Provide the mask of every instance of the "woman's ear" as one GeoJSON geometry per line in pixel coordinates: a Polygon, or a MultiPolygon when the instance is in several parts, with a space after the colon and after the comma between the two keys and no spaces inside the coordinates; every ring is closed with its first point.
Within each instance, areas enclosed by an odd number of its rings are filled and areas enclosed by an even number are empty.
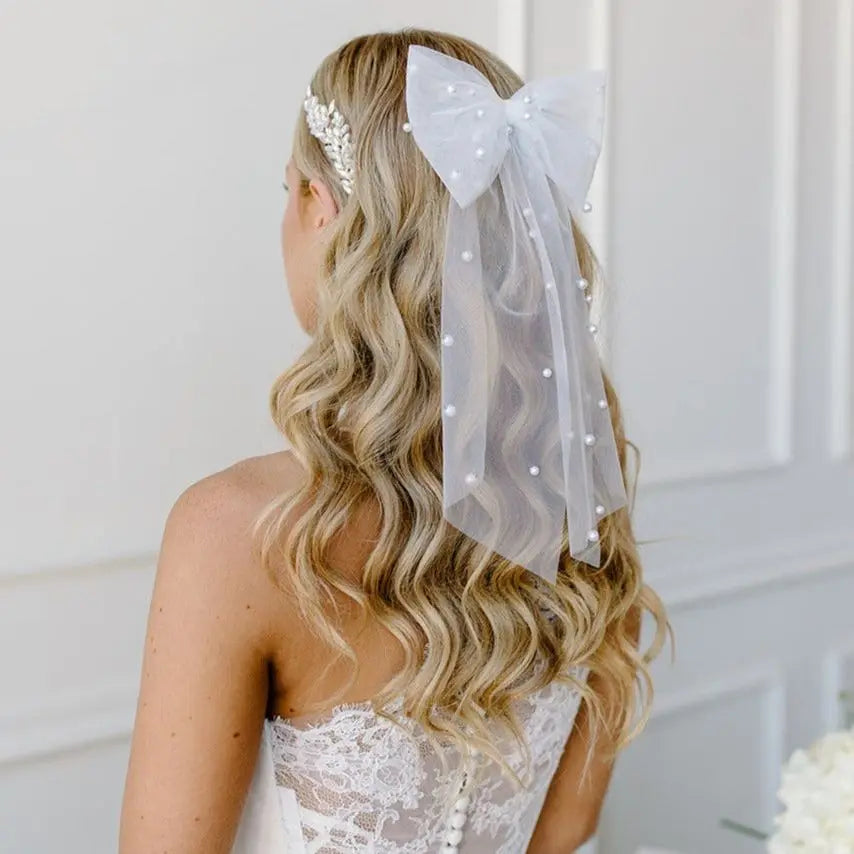
{"type": "Polygon", "coordinates": [[[338,212],[338,207],[331,192],[325,183],[313,178],[309,183],[309,189],[312,205],[311,224],[316,228],[320,229],[334,219],[338,212]]]}

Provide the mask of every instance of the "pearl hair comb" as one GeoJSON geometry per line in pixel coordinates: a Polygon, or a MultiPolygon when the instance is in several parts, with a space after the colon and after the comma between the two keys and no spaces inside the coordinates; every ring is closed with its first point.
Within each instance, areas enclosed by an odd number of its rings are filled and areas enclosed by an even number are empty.
{"type": "Polygon", "coordinates": [[[352,193],[355,167],[350,128],[343,116],[336,108],[333,99],[328,106],[319,101],[318,97],[312,93],[309,85],[306,91],[304,106],[308,126],[311,134],[321,142],[330,161],[340,176],[342,187],[348,196],[352,193]]]}

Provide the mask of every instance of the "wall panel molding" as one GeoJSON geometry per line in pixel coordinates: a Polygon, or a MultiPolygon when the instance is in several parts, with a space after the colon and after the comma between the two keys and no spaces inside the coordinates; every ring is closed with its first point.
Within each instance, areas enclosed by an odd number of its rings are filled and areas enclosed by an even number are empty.
{"type": "Polygon", "coordinates": [[[656,577],[652,574],[647,579],[670,610],[684,610],[709,605],[719,600],[750,594],[762,590],[815,580],[829,574],[854,570],[854,536],[818,540],[811,539],[800,544],[767,544],[756,549],[726,558],[720,558],[695,565],[689,576],[673,573],[656,577]]]}
{"type": "Polygon", "coordinates": [[[762,704],[762,736],[760,773],[763,781],[763,809],[766,821],[770,821],[776,811],[776,784],[785,756],[786,703],[787,697],[785,672],[782,666],[774,663],[769,663],[756,666],[748,670],[736,671],[718,678],[705,681],[694,687],[674,692],[660,694],[656,699],[650,718],[650,725],[655,726],[666,722],[674,716],[683,715],[724,702],[732,698],[748,694],[759,694],[762,704]]]}
{"type": "Polygon", "coordinates": [[[530,17],[529,0],[498,0],[496,10],[498,21],[498,54],[521,76],[526,79],[529,68],[528,64],[530,29],[530,17]]]}
{"type": "Polygon", "coordinates": [[[831,457],[839,459],[851,456],[854,427],[852,423],[854,377],[852,373],[852,326],[854,322],[854,266],[851,243],[854,237],[854,113],[854,0],[837,0],[834,111],[834,220],[832,289],[830,307],[830,376],[829,415],[830,431],[829,442],[831,457]]]}
{"type": "Polygon", "coordinates": [[[4,714],[0,722],[0,766],[26,760],[31,760],[68,751],[128,738],[132,730],[138,694],[138,685],[118,685],[59,699],[52,699],[48,708],[43,703],[4,714]]]}
{"type": "Polygon", "coordinates": [[[770,401],[767,426],[771,460],[779,466],[791,463],[794,412],[795,314],[798,250],[799,123],[800,119],[802,17],[801,0],[781,0],[776,4],[775,41],[774,139],[774,189],[771,209],[774,217],[770,319],[770,401]]]}

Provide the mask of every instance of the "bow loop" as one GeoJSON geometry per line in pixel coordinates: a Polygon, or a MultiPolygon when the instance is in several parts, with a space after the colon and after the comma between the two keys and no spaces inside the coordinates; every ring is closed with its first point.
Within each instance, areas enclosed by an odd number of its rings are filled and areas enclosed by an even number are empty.
{"type": "Polygon", "coordinates": [[[520,155],[535,158],[563,192],[572,210],[581,209],[600,152],[604,109],[604,71],[592,70],[526,83],[508,99],[502,99],[485,76],[469,64],[419,45],[411,45],[408,52],[406,99],[408,117],[416,142],[457,203],[465,209],[492,184],[511,146],[518,148],[520,155]]]}

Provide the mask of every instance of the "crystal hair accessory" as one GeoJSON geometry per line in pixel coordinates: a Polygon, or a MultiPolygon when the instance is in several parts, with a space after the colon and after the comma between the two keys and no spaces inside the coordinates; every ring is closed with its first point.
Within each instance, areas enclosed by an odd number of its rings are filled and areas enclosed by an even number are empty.
{"type": "Polygon", "coordinates": [[[454,527],[550,582],[555,581],[566,516],[570,555],[595,567],[600,567],[599,520],[628,503],[594,336],[598,328],[588,319],[588,283],[580,273],[569,212],[591,209],[585,198],[600,150],[604,110],[605,71],[589,70],[528,83],[507,100],[500,98],[486,77],[469,64],[417,44],[408,51],[406,91],[407,131],[450,191],[443,272],[441,372],[442,383],[444,516],[454,527]]]}
{"type": "Polygon", "coordinates": [[[306,91],[306,97],[303,104],[310,133],[321,142],[328,158],[336,170],[341,180],[342,187],[348,195],[352,193],[355,169],[354,156],[350,128],[340,111],[336,109],[334,100],[330,101],[328,106],[319,101],[318,97],[312,93],[309,85],[306,91]]]}

